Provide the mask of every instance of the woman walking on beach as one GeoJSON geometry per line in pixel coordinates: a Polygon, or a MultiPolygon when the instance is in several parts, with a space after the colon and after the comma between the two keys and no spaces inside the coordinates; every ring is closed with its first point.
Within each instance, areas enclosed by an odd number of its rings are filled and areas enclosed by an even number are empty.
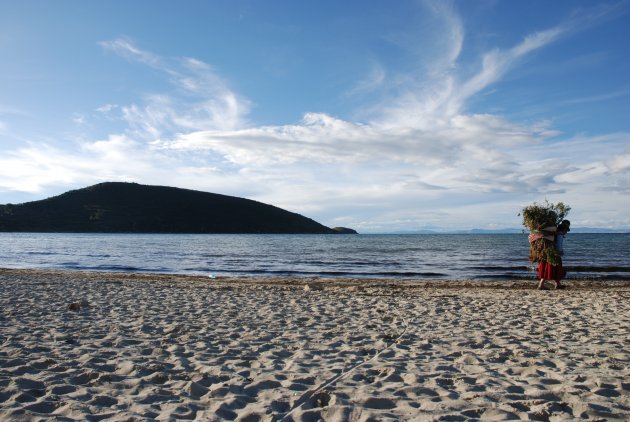
{"type": "MultiPolygon", "coordinates": [[[[546,280],[554,280],[556,289],[563,289],[567,286],[561,285],[561,280],[566,277],[566,271],[563,267],[561,257],[564,253],[563,247],[564,237],[570,230],[570,221],[564,219],[557,228],[552,228],[551,233],[555,231],[555,235],[553,237],[553,246],[558,254],[557,261],[554,266],[549,262],[543,260],[538,263],[538,274],[540,281],[537,288],[540,290],[546,289],[544,285],[546,280]]],[[[545,240],[550,240],[547,236],[543,236],[545,240]]]]}
{"type": "Polygon", "coordinates": [[[562,289],[566,287],[560,282],[567,275],[562,265],[563,243],[564,237],[569,230],[570,222],[564,218],[571,208],[561,203],[550,205],[547,201],[544,205],[534,204],[523,209],[523,225],[531,229],[528,238],[530,245],[530,261],[538,263],[538,276],[539,282],[537,288],[541,290],[545,289],[545,281],[554,280],[556,289],[562,289]]]}

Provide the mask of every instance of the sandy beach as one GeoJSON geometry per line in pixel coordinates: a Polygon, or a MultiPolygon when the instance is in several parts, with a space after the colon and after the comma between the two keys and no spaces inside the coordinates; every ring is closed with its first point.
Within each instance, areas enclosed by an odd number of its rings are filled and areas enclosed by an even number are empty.
{"type": "Polygon", "coordinates": [[[252,421],[379,420],[630,420],[630,282],[569,282],[566,290],[536,291],[534,280],[480,282],[476,281],[237,278],[20,270],[0,270],[0,420],[169,420],[180,419],[252,421]]]}

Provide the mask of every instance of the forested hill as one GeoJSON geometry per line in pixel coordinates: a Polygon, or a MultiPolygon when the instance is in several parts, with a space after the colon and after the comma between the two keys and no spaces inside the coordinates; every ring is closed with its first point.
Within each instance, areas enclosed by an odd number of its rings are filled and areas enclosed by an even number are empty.
{"type": "Polygon", "coordinates": [[[324,226],[311,219],[276,207],[251,200],[223,195],[170,187],[141,185],[134,183],[107,182],[65,193],[48,199],[20,204],[0,205],[0,231],[33,232],[105,232],[154,233],[338,233],[339,231],[324,226]]]}

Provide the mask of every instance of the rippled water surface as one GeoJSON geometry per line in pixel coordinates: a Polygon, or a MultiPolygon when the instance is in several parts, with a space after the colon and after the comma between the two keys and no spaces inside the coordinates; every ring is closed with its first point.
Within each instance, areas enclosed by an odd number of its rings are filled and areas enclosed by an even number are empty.
{"type": "MultiPolygon", "coordinates": [[[[273,275],[482,279],[533,278],[532,265],[527,261],[528,249],[527,236],[523,234],[477,235],[212,235],[112,234],[0,233],[0,267],[19,268],[39,268],[230,275],[273,275]]],[[[564,262],[569,272],[568,278],[630,279],[630,234],[571,234],[566,237],[564,262]]]]}

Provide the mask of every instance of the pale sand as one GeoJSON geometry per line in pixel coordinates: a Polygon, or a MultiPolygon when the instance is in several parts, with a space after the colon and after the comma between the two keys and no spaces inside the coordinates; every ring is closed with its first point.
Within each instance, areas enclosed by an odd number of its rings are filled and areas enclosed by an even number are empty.
{"type": "Polygon", "coordinates": [[[535,281],[479,282],[407,281],[400,288],[385,280],[217,278],[16,270],[0,270],[0,420],[141,420],[150,419],[247,420],[507,420],[630,420],[630,283],[569,282],[567,291],[535,291],[535,281]],[[68,304],[83,302],[80,311],[68,310],[68,304]]]}

